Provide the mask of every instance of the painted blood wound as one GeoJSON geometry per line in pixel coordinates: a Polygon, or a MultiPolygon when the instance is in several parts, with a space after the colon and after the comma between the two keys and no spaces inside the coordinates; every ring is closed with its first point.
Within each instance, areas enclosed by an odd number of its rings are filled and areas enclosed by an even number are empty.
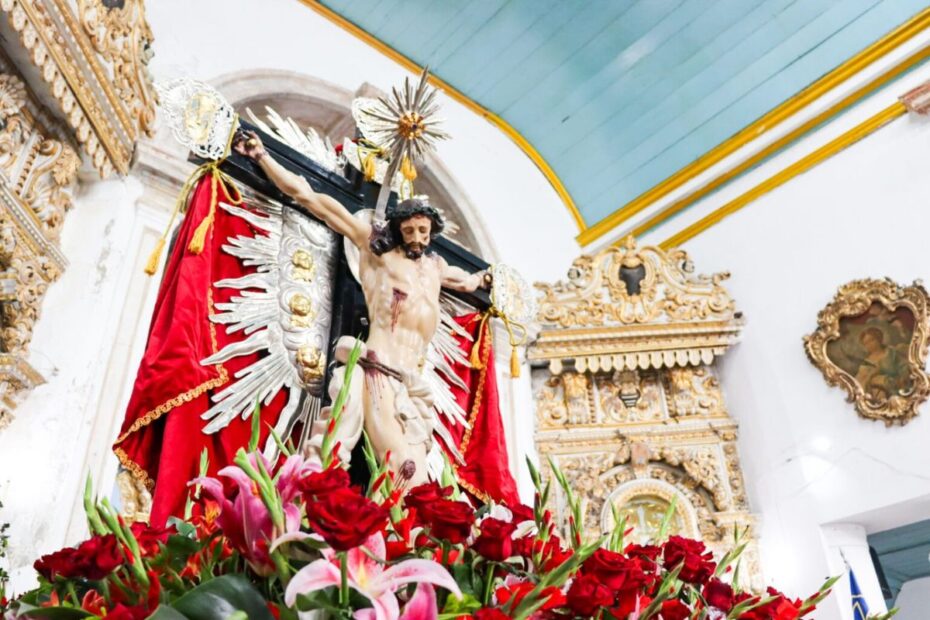
{"type": "Polygon", "coordinates": [[[391,329],[393,332],[399,319],[400,313],[401,305],[408,296],[408,294],[397,288],[393,288],[392,294],[391,313],[391,329]]]}

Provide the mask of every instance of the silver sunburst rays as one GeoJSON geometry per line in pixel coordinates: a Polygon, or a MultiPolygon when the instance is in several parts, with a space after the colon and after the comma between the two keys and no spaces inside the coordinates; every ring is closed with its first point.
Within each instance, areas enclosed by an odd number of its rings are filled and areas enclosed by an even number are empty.
{"type": "MultiPolygon", "coordinates": [[[[407,158],[414,163],[434,148],[439,140],[448,139],[448,135],[439,128],[443,120],[436,116],[439,107],[435,100],[438,90],[428,85],[428,70],[424,69],[420,76],[418,84],[414,87],[409,78],[405,78],[402,89],[393,88],[391,95],[376,99],[360,98],[353,101],[353,116],[364,137],[379,146],[391,160],[385,180],[391,180],[407,158]]],[[[390,190],[390,181],[382,184],[375,211],[375,221],[383,221],[390,190]]]]}

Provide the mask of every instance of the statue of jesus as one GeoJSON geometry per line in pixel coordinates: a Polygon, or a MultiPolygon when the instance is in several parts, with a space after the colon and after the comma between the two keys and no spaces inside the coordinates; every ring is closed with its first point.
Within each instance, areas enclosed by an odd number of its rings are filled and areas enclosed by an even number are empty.
{"type": "MultiPolygon", "coordinates": [[[[234,149],[257,162],[270,180],[282,191],[335,232],[342,235],[359,249],[359,278],[367,306],[370,326],[361,357],[352,377],[348,401],[341,416],[336,438],[341,444],[340,457],[346,461],[359,437],[363,426],[378,454],[383,458],[388,454],[388,467],[414,485],[427,481],[426,457],[432,445],[433,431],[440,422],[432,408],[433,395],[421,375],[428,347],[440,323],[440,288],[469,292],[491,285],[489,272],[470,273],[450,265],[441,257],[428,249],[432,239],[442,232],[444,223],[439,211],[417,198],[406,199],[387,211],[387,227],[382,231],[354,216],[334,198],[313,191],[306,179],[287,170],[269,155],[255,132],[242,132],[234,139],[234,149]]],[[[355,342],[350,338],[341,338],[336,347],[336,359],[344,363],[355,342]]],[[[331,397],[336,394],[344,381],[343,368],[335,370],[329,389],[331,397]]],[[[320,441],[319,432],[327,424],[325,419],[313,429],[317,447],[320,441]]]]}

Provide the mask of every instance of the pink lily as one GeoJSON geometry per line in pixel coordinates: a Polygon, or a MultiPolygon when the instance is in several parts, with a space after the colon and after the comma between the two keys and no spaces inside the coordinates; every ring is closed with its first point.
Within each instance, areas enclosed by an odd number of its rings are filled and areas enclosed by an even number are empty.
{"type": "MultiPolygon", "coordinates": [[[[274,501],[281,502],[275,508],[284,514],[284,531],[275,531],[272,514],[272,507],[267,506],[261,496],[256,482],[240,466],[232,465],[224,468],[217,473],[234,481],[238,488],[228,498],[220,480],[210,477],[203,477],[192,480],[189,485],[199,484],[205,493],[219,504],[221,512],[217,519],[217,523],[233,546],[242,553],[251,566],[259,575],[266,576],[274,573],[274,566],[270,556],[269,548],[271,541],[284,535],[300,532],[301,509],[294,501],[299,495],[298,482],[300,478],[313,471],[319,471],[319,465],[305,460],[300,455],[293,455],[284,462],[276,475],[274,483],[276,494],[274,501]]],[[[259,458],[267,471],[270,465],[260,453],[252,453],[248,457],[252,467],[257,469],[259,458]]]]}
{"type": "MultiPolygon", "coordinates": [[[[358,620],[401,620],[400,608],[394,591],[410,583],[420,584],[414,597],[407,606],[415,605],[404,615],[403,620],[421,620],[437,617],[429,615],[430,603],[435,611],[435,594],[432,589],[420,591],[426,585],[431,584],[445,588],[461,599],[461,590],[445,568],[435,561],[422,559],[409,559],[385,568],[383,558],[387,557],[383,534],[379,532],[369,537],[364,545],[347,551],[347,567],[348,585],[371,601],[372,607],[356,611],[354,617],[358,620]]],[[[285,591],[285,603],[290,607],[294,606],[298,595],[305,594],[332,586],[339,586],[341,582],[339,559],[334,551],[325,548],[323,558],[310,563],[295,574],[285,591]]]]}

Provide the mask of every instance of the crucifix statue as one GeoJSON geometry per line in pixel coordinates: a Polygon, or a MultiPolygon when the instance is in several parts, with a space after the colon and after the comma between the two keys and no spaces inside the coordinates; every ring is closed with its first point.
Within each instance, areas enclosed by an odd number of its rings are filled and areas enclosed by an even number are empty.
{"type": "MultiPolygon", "coordinates": [[[[415,484],[427,480],[427,457],[439,422],[433,409],[433,394],[420,374],[426,360],[427,349],[440,323],[440,288],[469,292],[491,286],[490,272],[469,273],[449,264],[440,256],[429,251],[430,241],[442,232],[444,222],[439,212],[421,199],[409,197],[387,210],[386,229],[378,233],[366,219],[356,217],[331,196],[313,191],[306,179],[285,169],[268,154],[256,132],[241,132],[232,143],[235,151],[256,161],[276,187],[359,250],[358,272],[370,320],[369,334],[350,384],[350,395],[335,435],[346,458],[357,442],[364,427],[377,453],[387,456],[390,469],[415,484]]],[[[353,345],[352,337],[343,337],[336,347],[337,360],[344,363],[353,345]]],[[[329,388],[331,395],[337,394],[345,379],[343,367],[335,372],[329,388]]],[[[311,444],[319,447],[321,432],[312,435],[311,444]]],[[[317,423],[319,432],[327,422],[325,417],[317,423]]]]}

